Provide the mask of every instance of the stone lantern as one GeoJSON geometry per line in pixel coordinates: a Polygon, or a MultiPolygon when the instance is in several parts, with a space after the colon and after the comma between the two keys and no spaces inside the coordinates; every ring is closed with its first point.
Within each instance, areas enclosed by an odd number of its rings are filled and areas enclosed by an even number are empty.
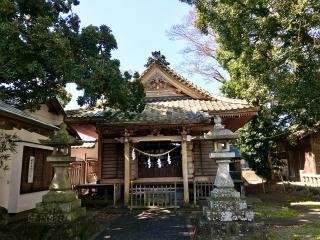
{"type": "Polygon", "coordinates": [[[229,173],[229,164],[231,159],[235,157],[235,153],[230,151],[230,140],[236,139],[237,135],[230,130],[225,128],[221,123],[221,117],[215,117],[214,122],[215,124],[212,130],[205,134],[204,133],[204,138],[209,140],[213,140],[213,151],[210,155],[210,158],[214,160],[218,164],[218,168],[214,184],[217,189],[214,189],[214,191],[221,190],[220,193],[225,192],[225,194],[234,194],[238,195],[238,192],[234,190],[234,186],[233,181],[229,173]]]}
{"type": "Polygon", "coordinates": [[[55,224],[74,220],[85,215],[87,210],[81,206],[81,200],[77,198],[76,193],[71,188],[68,172],[70,165],[74,160],[70,155],[70,146],[83,144],[82,142],[69,135],[66,129],[66,125],[62,125],[59,131],[54,135],[50,136],[48,140],[41,140],[42,144],[53,147],[53,151],[52,155],[47,157],[47,161],[51,163],[54,170],[54,175],[49,188],[49,192],[42,197],[42,202],[36,204],[36,208],[34,212],[29,215],[29,222],[33,222],[55,224]]]}
{"type": "Polygon", "coordinates": [[[248,211],[246,201],[240,197],[240,193],[235,190],[233,182],[229,172],[229,164],[232,158],[235,157],[235,153],[230,151],[230,145],[229,141],[237,138],[237,135],[230,130],[225,128],[221,123],[221,119],[218,115],[214,120],[215,125],[212,130],[205,134],[204,133],[204,138],[213,141],[213,151],[210,155],[210,158],[217,163],[218,168],[214,183],[215,187],[211,192],[208,201],[208,206],[204,207],[203,211],[206,222],[216,235],[224,235],[233,232],[240,233],[246,229],[248,224],[244,224],[244,222],[252,222],[254,217],[253,211],[248,211]]]}

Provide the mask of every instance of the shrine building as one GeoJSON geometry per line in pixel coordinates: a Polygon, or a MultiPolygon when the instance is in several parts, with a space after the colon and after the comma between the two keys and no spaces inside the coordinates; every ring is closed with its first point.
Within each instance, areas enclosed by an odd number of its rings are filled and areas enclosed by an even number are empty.
{"type": "Polygon", "coordinates": [[[145,101],[145,109],[140,113],[135,113],[130,119],[123,114],[113,111],[106,115],[107,110],[98,107],[93,108],[70,110],[66,112],[67,116],[65,121],[77,131],[97,139],[97,158],[96,173],[99,184],[118,184],[120,193],[124,200],[125,205],[129,205],[132,200],[130,194],[134,194],[132,188],[137,184],[141,186],[155,186],[161,184],[174,184],[180,186],[183,203],[187,204],[193,196],[191,190],[195,180],[210,181],[215,176],[217,168],[214,162],[209,158],[209,154],[212,150],[212,142],[204,139],[203,135],[213,128],[213,116],[219,115],[222,119],[222,123],[227,128],[234,131],[241,127],[255,115],[257,115],[258,108],[242,100],[226,98],[208,92],[180,75],[170,68],[165,60],[159,56],[153,55],[149,60],[144,71],[139,78],[144,87],[146,96],[145,101]]]}

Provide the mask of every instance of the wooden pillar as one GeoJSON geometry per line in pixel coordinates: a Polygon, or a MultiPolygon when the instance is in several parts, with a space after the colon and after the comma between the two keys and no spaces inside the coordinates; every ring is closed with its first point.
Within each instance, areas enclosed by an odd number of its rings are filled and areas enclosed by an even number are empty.
{"type": "Polygon", "coordinates": [[[184,204],[188,204],[189,202],[189,195],[188,176],[188,166],[187,147],[187,132],[184,130],[182,133],[181,149],[182,161],[182,169],[183,179],[184,197],[184,204]]]}
{"type": "Polygon", "coordinates": [[[98,136],[98,160],[96,168],[97,175],[97,179],[98,181],[101,180],[102,174],[102,167],[103,155],[103,149],[102,151],[103,146],[102,141],[101,137],[102,139],[102,134],[99,133],[98,136]]]}
{"type": "Polygon", "coordinates": [[[89,172],[88,174],[89,168],[89,163],[87,161],[87,153],[85,153],[84,162],[84,182],[85,184],[88,183],[88,176],[89,172]]]}
{"type": "Polygon", "coordinates": [[[124,138],[124,205],[127,206],[129,205],[129,199],[130,181],[130,159],[129,138],[129,134],[126,129],[125,131],[124,138]]]}

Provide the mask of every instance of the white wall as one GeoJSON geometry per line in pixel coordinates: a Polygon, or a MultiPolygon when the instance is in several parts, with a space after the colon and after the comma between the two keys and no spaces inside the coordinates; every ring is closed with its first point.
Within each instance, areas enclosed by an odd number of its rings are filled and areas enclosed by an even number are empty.
{"type": "MultiPolygon", "coordinates": [[[[2,169],[0,169],[0,206],[7,208],[8,208],[8,204],[9,200],[8,195],[9,197],[10,183],[10,175],[11,171],[10,171],[12,163],[12,161],[8,161],[8,164],[9,170],[6,171],[2,169]]],[[[10,159],[12,159],[12,154],[10,154],[10,159]]]]}
{"type": "Polygon", "coordinates": [[[26,110],[27,112],[38,119],[43,121],[47,123],[49,123],[55,125],[60,125],[63,121],[64,120],[64,116],[61,114],[57,115],[59,114],[49,112],[48,106],[44,104],[41,104],[40,109],[34,112],[31,112],[26,110]]]}
{"type": "Polygon", "coordinates": [[[8,209],[8,213],[16,213],[34,208],[36,203],[41,201],[42,196],[48,191],[43,191],[32,193],[24,194],[20,194],[21,173],[22,169],[23,148],[26,146],[37,148],[52,150],[52,148],[38,144],[40,139],[46,139],[46,137],[36,133],[30,132],[26,130],[22,129],[14,129],[9,131],[5,131],[6,133],[11,134],[15,133],[21,141],[17,142],[16,152],[12,153],[10,162],[8,162],[9,166],[9,170],[4,172],[2,170],[0,177],[0,205],[8,209]]]}
{"type": "Polygon", "coordinates": [[[87,158],[91,158],[98,159],[98,143],[96,143],[94,148],[82,148],[72,147],[71,150],[71,156],[73,157],[77,157],[75,158],[80,159],[85,160],[85,154],[87,158]]]}

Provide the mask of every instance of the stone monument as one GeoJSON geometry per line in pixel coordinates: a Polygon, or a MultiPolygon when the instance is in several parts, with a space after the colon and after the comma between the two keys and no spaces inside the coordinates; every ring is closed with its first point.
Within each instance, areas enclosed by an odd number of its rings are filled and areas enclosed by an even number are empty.
{"type": "Polygon", "coordinates": [[[216,162],[218,166],[218,168],[214,183],[215,187],[211,192],[208,201],[208,206],[203,208],[204,220],[205,218],[204,225],[211,230],[211,232],[218,240],[218,236],[227,236],[236,235],[251,231],[253,224],[254,214],[253,212],[248,210],[245,199],[241,198],[239,192],[235,190],[233,182],[229,172],[229,164],[231,159],[235,157],[235,153],[230,151],[230,146],[229,141],[237,138],[237,134],[228,129],[225,129],[221,122],[221,118],[216,116],[214,120],[215,124],[212,130],[206,134],[204,134],[204,138],[213,141],[214,149],[210,156],[210,158],[216,162]]]}
{"type": "Polygon", "coordinates": [[[49,192],[42,197],[42,202],[36,204],[35,211],[29,215],[28,222],[51,224],[57,224],[69,221],[72,221],[80,217],[85,216],[86,212],[85,208],[81,207],[81,200],[77,198],[76,192],[72,191],[68,173],[68,169],[74,160],[70,155],[70,147],[74,145],[80,145],[82,142],[69,135],[64,124],[62,125],[59,131],[54,135],[50,136],[48,140],[42,140],[41,143],[45,145],[54,147],[52,155],[47,157],[47,161],[51,163],[54,170],[54,175],[51,183],[49,187],[49,192]]]}

